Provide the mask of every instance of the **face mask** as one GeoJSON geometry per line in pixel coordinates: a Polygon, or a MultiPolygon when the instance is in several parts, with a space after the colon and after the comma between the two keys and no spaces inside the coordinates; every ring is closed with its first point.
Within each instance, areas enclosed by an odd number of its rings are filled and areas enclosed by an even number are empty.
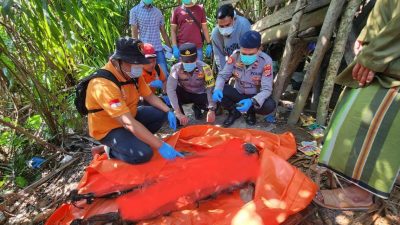
{"type": "Polygon", "coordinates": [[[224,28],[218,27],[218,29],[221,34],[221,35],[226,36],[228,36],[232,34],[234,30],[233,24],[232,26],[226,27],[224,28]]]}
{"type": "Polygon", "coordinates": [[[151,5],[153,2],[153,0],[143,0],[144,4],[147,5],[151,5]]]}
{"type": "Polygon", "coordinates": [[[251,55],[244,55],[240,54],[241,61],[246,65],[250,65],[254,63],[257,59],[257,54],[251,55]]]}
{"type": "Polygon", "coordinates": [[[143,68],[141,67],[131,67],[130,77],[131,76],[133,78],[137,78],[141,76],[143,71],[143,68]]]}
{"type": "Polygon", "coordinates": [[[196,67],[196,63],[195,62],[193,63],[183,63],[184,71],[188,72],[192,72],[196,67]]]}
{"type": "Polygon", "coordinates": [[[191,3],[195,4],[195,1],[193,0],[182,0],[182,3],[186,5],[190,5],[191,3]]]}

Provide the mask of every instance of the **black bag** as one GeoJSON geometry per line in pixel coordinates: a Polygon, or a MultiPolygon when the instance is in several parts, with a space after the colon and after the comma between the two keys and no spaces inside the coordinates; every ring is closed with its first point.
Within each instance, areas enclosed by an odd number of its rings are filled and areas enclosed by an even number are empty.
{"type": "Polygon", "coordinates": [[[102,109],[87,109],[86,106],[86,93],[88,85],[91,80],[95,78],[104,78],[113,82],[114,83],[121,89],[121,86],[130,84],[134,84],[137,88],[137,81],[136,79],[132,79],[125,82],[119,82],[117,78],[110,72],[106,70],[102,69],[100,69],[88,76],[79,81],[78,85],[76,87],[75,94],[76,94],[74,102],[77,110],[82,116],[84,116],[90,113],[93,113],[98,112],[104,110],[102,109]]]}

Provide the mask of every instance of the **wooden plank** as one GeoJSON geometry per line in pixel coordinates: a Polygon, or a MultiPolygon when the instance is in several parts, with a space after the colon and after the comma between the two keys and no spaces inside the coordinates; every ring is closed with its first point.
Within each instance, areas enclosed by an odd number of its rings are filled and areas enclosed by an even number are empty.
{"type": "Polygon", "coordinates": [[[227,4],[233,4],[238,2],[241,0],[223,0],[219,2],[219,6],[221,6],[227,4]]]}
{"type": "MultiPolygon", "coordinates": [[[[291,20],[295,11],[296,6],[296,2],[294,2],[279,10],[275,13],[271,15],[267,16],[262,19],[258,21],[253,25],[252,24],[252,29],[259,32],[269,28],[287,21],[291,20]]],[[[331,0],[309,0],[304,11],[304,13],[308,13],[329,5],[330,1],[331,0]]]]}
{"type": "Polygon", "coordinates": [[[285,2],[287,0],[266,0],[265,3],[267,7],[273,7],[280,4],[285,2]]]}
{"type": "MultiPolygon", "coordinates": [[[[290,27],[290,21],[283,24],[264,30],[260,32],[262,36],[262,43],[264,44],[283,39],[287,37],[290,27]]],[[[302,31],[312,27],[320,26],[323,23],[328,7],[324,7],[316,11],[303,15],[300,25],[299,31],[302,31]]]]}

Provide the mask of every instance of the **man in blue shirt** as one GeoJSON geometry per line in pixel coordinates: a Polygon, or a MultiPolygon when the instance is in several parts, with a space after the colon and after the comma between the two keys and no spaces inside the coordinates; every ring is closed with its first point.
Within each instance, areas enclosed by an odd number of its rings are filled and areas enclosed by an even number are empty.
{"type": "Polygon", "coordinates": [[[216,20],[217,18],[218,26],[213,29],[211,36],[214,55],[215,60],[219,71],[223,69],[226,63],[227,59],[235,50],[239,49],[239,39],[243,34],[251,29],[251,25],[249,21],[244,17],[236,15],[233,6],[229,4],[220,7],[217,11],[216,20]]]}

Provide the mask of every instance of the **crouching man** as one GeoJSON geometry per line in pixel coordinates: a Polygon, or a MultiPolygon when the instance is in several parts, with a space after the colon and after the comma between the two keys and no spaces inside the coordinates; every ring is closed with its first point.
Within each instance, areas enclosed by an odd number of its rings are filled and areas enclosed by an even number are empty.
{"type": "Polygon", "coordinates": [[[121,38],[117,41],[115,52],[105,66],[89,77],[86,91],[85,106],[88,112],[88,118],[89,132],[92,137],[108,147],[95,149],[91,150],[93,154],[99,153],[106,150],[110,158],[118,159],[128,163],[135,164],[145,163],[151,159],[153,155],[152,149],[157,149],[162,156],[167,159],[173,159],[182,155],[169,145],[156,137],[153,134],[157,132],[168,118],[171,127],[176,129],[176,118],[172,110],[154,95],[142,76],[143,66],[149,63],[143,54],[143,43],[139,40],[128,38],[121,38]],[[140,95],[150,106],[138,106],[140,95]]]}
{"type": "Polygon", "coordinates": [[[167,82],[167,93],[172,106],[181,125],[186,125],[189,120],[181,106],[185,104],[193,103],[192,107],[196,119],[201,119],[207,111],[207,122],[211,123],[215,121],[215,112],[216,104],[212,100],[212,92],[215,82],[211,68],[205,63],[198,60],[196,45],[192,43],[184,43],[180,48],[181,61],[173,66],[167,82]]]}
{"type": "Polygon", "coordinates": [[[213,101],[222,102],[222,106],[230,113],[223,123],[224,128],[232,125],[243,113],[247,113],[246,122],[249,125],[255,125],[256,121],[256,114],[266,115],[270,113],[275,109],[276,105],[275,101],[271,97],[273,82],[272,59],[260,50],[261,44],[261,35],[255,31],[247,31],[240,39],[240,50],[236,50],[229,58],[223,70],[218,73],[215,88],[213,95],[213,101]],[[234,87],[224,84],[233,76],[235,80],[234,87]]]}

